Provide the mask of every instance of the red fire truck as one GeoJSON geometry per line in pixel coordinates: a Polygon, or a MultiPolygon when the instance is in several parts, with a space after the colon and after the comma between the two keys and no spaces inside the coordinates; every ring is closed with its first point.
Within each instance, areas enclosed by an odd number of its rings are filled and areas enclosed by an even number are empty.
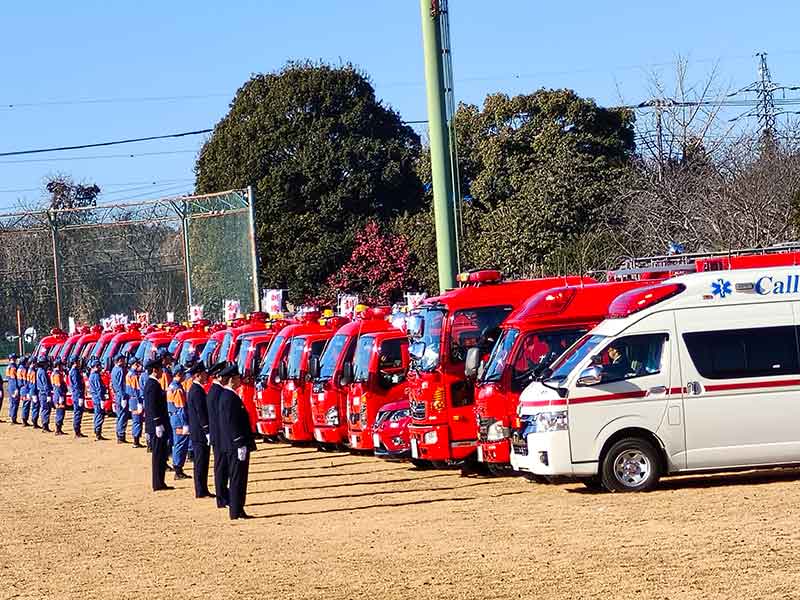
{"type": "Polygon", "coordinates": [[[49,357],[51,351],[56,348],[60,349],[61,346],[68,337],[67,333],[58,328],[52,328],[50,334],[41,338],[32,354],[34,356],[38,359],[49,357]]]}
{"type": "Polygon", "coordinates": [[[477,346],[488,354],[497,335],[499,326],[511,311],[535,293],[556,286],[596,282],[590,277],[563,277],[513,281],[504,281],[499,271],[485,270],[459,274],[458,279],[461,286],[437,297],[428,299],[417,309],[409,320],[411,362],[408,377],[408,384],[412,421],[410,428],[412,460],[440,463],[463,460],[476,453],[477,425],[474,412],[474,388],[465,378],[464,363],[468,349],[477,346]]]}
{"type": "Polygon", "coordinates": [[[318,443],[333,447],[349,443],[348,423],[346,418],[347,408],[347,389],[341,380],[343,364],[352,363],[358,337],[363,334],[392,330],[394,329],[387,320],[389,310],[382,308],[372,308],[361,312],[355,321],[345,324],[337,330],[326,346],[320,358],[316,360],[312,357],[309,362],[309,373],[312,379],[312,389],[310,405],[314,431],[314,438],[318,443]]]}
{"type": "Polygon", "coordinates": [[[358,339],[353,363],[344,363],[342,381],[348,387],[347,400],[347,415],[350,450],[371,451],[375,448],[372,429],[379,411],[384,405],[406,398],[406,374],[409,365],[408,338],[404,332],[392,327],[387,331],[362,334],[358,339]]]}
{"type": "Polygon", "coordinates": [[[280,323],[280,329],[270,344],[261,366],[256,382],[255,401],[258,419],[256,426],[257,430],[266,440],[277,441],[282,431],[281,402],[282,381],[279,375],[279,366],[284,360],[288,351],[288,342],[291,338],[291,333],[286,331],[297,324],[287,321],[273,321],[273,326],[280,323]]]}
{"type": "Polygon", "coordinates": [[[312,384],[308,375],[309,361],[320,357],[326,344],[337,328],[343,324],[342,320],[335,318],[320,321],[320,312],[310,311],[300,315],[298,324],[288,326],[282,332],[288,340],[285,359],[279,363],[278,376],[281,382],[281,410],[283,434],[288,441],[303,442],[314,440],[314,428],[310,405],[312,384]]]}
{"type": "MultiPolygon", "coordinates": [[[[510,463],[510,434],[522,390],[575,341],[605,318],[610,304],[619,294],[642,285],[652,285],[652,280],[618,282],[558,287],[538,292],[512,313],[501,325],[502,331],[476,384],[475,411],[478,422],[478,438],[477,455],[478,461],[487,463],[491,472],[504,471],[510,463]]],[[[467,378],[474,378],[478,358],[476,349],[469,349],[467,359],[467,378]]]]}
{"type": "Polygon", "coordinates": [[[241,385],[237,392],[241,398],[249,415],[253,431],[257,431],[258,411],[256,404],[256,380],[270,345],[283,325],[273,324],[268,331],[247,333],[242,335],[237,359],[237,363],[241,376],[241,385]]]}

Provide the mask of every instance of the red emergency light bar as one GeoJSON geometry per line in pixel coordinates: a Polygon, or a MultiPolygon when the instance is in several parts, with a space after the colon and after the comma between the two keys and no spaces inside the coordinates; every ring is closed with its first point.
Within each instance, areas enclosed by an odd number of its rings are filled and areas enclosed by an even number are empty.
{"type": "Polygon", "coordinates": [[[299,322],[310,323],[319,321],[321,314],[319,311],[308,311],[299,314],[296,318],[299,322]]]}
{"type": "Polygon", "coordinates": [[[338,316],[332,316],[320,321],[326,326],[332,329],[336,330],[349,322],[349,318],[338,316]]]}
{"type": "Polygon", "coordinates": [[[191,327],[193,330],[200,331],[204,330],[207,326],[211,324],[211,321],[207,319],[199,319],[192,322],[191,327]]]}
{"type": "Polygon", "coordinates": [[[91,328],[91,333],[99,335],[103,333],[103,327],[100,325],[93,325],[91,328]]]}
{"type": "Polygon", "coordinates": [[[126,330],[126,326],[123,324],[118,324],[113,327],[112,331],[118,333],[123,332],[126,330]]]}
{"type": "Polygon", "coordinates": [[[525,312],[526,317],[535,317],[562,313],[567,307],[576,295],[575,288],[565,287],[541,291],[525,304],[528,306],[525,312]]]}
{"type": "Polygon", "coordinates": [[[678,283],[673,284],[661,284],[632,290],[624,293],[617,297],[610,305],[608,315],[609,318],[624,318],[670,298],[684,291],[685,285],[678,283]]]}
{"type": "Polygon", "coordinates": [[[142,327],[141,323],[137,322],[131,322],[133,323],[129,323],[127,327],[128,331],[139,331],[142,327]]]}
{"type": "Polygon", "coordinates": [[[502,273],[498,270],[477,270],[467,272],[459,273],[456,278],[459,283],[463,285],[467,284],[498,283],[503,279],[502,273]]]}
{"type": "Polygon", "coordinates": [[[247,320],[250,321],[263,322],[267,321],[268,317],[267,313],[260,311],[255,311],[247,314],[247,320]]]}
{"type": "Polygon", "coordinates": [[[50,332],[51,335],[56,336],[66,336],[67,334],[62,329],[58,328],[52,328],[50,332]]]}

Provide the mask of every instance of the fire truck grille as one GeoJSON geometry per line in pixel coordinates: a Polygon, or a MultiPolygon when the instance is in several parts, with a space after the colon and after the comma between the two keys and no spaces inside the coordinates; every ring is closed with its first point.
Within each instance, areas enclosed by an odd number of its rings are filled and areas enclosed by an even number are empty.
{"type": "Polygon", "coordinates": [[[292,421],[296,422],[298,419],[298,405],[297,401],[293,401],[291,406],[290,413],[290,414],[292,421]]]}
{"type": "Polygon", "coordinates": [[[367,422],[367,407],[366,403],[362,401],[360,409],[360,420],[362,424],[366,424],[367,422]]]}
{"type": "Polygon", "coordinates": [[[349,416],[350,423],[355,425],[359,423],[361,419],[361,413],[351,412],[349,416]]]}
{"type": "Polygon", "coordinates": [[[282,406],[281,413],[282,417],[287,418],[291,416],[291,411],[292,411],[291,407],[282,406]]]}
{"type": "Polygon", "coordinates": [[[410,410],[411,418],[415,420],[424,420],[426,417],[426,406],[424,402],[418,402],[412,401],[410,405],[410,410]]]}

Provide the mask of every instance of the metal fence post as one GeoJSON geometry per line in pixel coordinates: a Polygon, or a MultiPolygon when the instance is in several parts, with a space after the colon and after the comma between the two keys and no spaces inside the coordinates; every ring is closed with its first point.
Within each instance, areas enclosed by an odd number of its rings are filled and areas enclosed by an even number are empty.
{"type": "Polygon", "coordinates": [[[253,290],[254,310],[257,311],[261,309],[257,252],[255,228],[255,208],[254,210],[255,198],[254,191],[252,186],[247,186],[247,195],[249,207],[248,215],[249,219],[249,236],[251,244],[251,261],[253,280],[253,290]]]}

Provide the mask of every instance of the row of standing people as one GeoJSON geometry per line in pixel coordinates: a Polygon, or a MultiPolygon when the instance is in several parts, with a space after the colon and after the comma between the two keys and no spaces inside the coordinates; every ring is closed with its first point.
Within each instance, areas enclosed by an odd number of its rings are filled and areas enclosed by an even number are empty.
{"type": "MultiPolygon", "coordinates": [[[[246,409],[236,390],[240,383],[240,375],[235,363],[220,362],[207,369],[202,360],[189,365],[188,375],[193,379],[187,393],[174,381],[166,388],[162,385],[166,367],[163,356],[152,359],[145,366],[147,380],[143,388],[146,429],[152,448],[152,487],[154,491],[174,489],[164,482],[169,452],[169,431],[180,427],[183,434],[188,435],[194,451],[193,471],[196,498],[214,497],[218,508],[228,507],[231,520],[251,518],[244,510],[249,468],[250,453],[256,448],[246,409]],[[207,484],[211,450],[214,454],[214,478],[216,495],[210,493],[207,484]],[[176,399],[183,403],[181,410],[177,410],[176,399]],[[209,378],[213,378],[210,387],[206,390],[209,378]]],[[[175,464],[175,449],[173,445],[173,464],[175,464]]]]}
{"type": "MultiPolygon", "coordinates": [[[[214,473],[217,507],[229,507],[231,518],[249,518],[244,509],[250,453],[255,447],[246,410],[236,391],[241,381],[235,363],[219,363],[208,369],[198,360],[186,371],[180,364],[170,368],[174,358],[164,349],[143,370],[141,361],[135,357],[115,356],[110,381],[114,394],[115,431],[118,444],[127,443],[127,426],[130,421],[134,447],[142,447],[141,438],[144,432],[147,449],[153,454],[153,490],[170,489],[164,482],[166,469],[174,470],[176,479],[188,478],[183,469],[189,450],[193,453],[195,494],[198,498],[212,497],[207,484],[211,449],[214,448],[214,473]],[[158,384],[158,398],[152,383],[149,411],[147,405],[147,385],[152,381],[158,384]],[[206,389],[210,377],[214,378],[207,394],[206,389]],[[173,467],[166,464],[171,454],[173,467]]],[[[72,359],[67,374],[60,360],[35,359],[11,354],[6,372],[10,399],[9,414],[12,423],[49,431],[50,411],[55,410],[55,433],[62,436],[67,403],[67,389],[72,397],[74,434],[76,438],[87,437],[81,430],[87,395],[92,399],[94,415],[93,424],[96,441],[106,440],[103,434],[108,392],[101,376],[101,362],[95,358],[89,362],[88,386],[84,381],[79,358],[72,359]]]]}

